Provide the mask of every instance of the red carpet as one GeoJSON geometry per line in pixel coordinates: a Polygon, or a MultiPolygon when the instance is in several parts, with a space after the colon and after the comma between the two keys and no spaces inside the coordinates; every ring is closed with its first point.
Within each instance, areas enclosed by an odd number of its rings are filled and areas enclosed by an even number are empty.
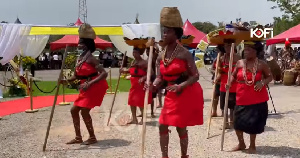
{"type": "MultiPolygon", "coordinates": [[[[29,98],[24,98],[10,101],[2,102],[0,102],[0,116],[10,115],[11,114],[23,112],[28,109],[30,109],[30,98],[28,97],[29,98]]],[[[54,101],[54,96],[39,96],[33,98],[33,109],[37,109],[47,107],[52,106],[54,101]]],[[[74,102],[76,99],[78,95],[79,94],[76,94],[72,95],[65,95],[65,101],[68,102],[74,102]]],[[[62,96],[58,96],[56,104],[58,104],[63,101],[63,97],[62,96]]]]}

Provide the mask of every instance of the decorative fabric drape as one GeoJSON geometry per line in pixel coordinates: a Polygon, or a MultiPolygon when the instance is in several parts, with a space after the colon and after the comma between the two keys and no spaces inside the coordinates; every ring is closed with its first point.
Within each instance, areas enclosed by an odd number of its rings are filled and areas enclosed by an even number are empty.
{"type": "Polygon", "coordinates": [[[29,56],[33,58],[37,58],[41,53],[44,49],[49,39],[49,35],[29,35],[31,36],[27,36],[27,40],[24,40],[24,42],[21,47],[21,52],[19,53],[23,56],[29,56]]]}
{"type": "Polygon", "coordinates": [[[31,26],[30,25],[18,24],[0,24],[2,28],[0,36],[0,56],[4,58],[0,61],[0,63],[3,64],[3,65],[7,63],[17,55],[19,54],[23,43],[24,43],[24,40],[27,40],[27,36],[29,35],[31,28],[31,26]]]}
{"type": "MultiPolygon", "coordinates": [[[[132,52],[133,48],[132,46],[128,46],[125,42],[123,38],[126,37],[130,39],[139,38],[141,38],[154,37],[157,42],[161,39],[161,33],[160,24],[156,23],[151,23],[147,24],[130,24],[122,25],[123,33],[125,35],[121,36],[115,36],[111,35],[109,36],[111,40],[115,46],[119,51],[123,53],[126,51],[127,51],[127,56],[131,58],[133,58],[132,52]]],[[[148,57],[144,54],[143,57],[145,59],[148,57]]]]}

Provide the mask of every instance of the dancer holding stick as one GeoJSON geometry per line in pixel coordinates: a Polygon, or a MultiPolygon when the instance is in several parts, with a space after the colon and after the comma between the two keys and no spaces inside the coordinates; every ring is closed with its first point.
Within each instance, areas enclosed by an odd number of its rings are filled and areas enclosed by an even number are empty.
{"type": "Polygon", "coordinates": [[[236,68],[231,77],[231,82],[237,81],[236,100],[237,104],[235,108],[234,119],[234,127],[238,140],[238,145],[232,150],[235,151],[247,149],[243,137],[244,132],[250,135],[250,145],[248,151],[248,153],[252,154],[256,152],[256,135],[263,133],[268,115],[268,106],[267,102],[269,98],[266,86],[273,80],[270,68],[264,61],[258,59],[259,54],[263,48],[261,42],[257,41],[245,41],[245,50],[244,48],[245,55],[245,59],[238,61],[236,68]]]}
{"type": "MultiPolygon", "coordinates": [[[[235,45],[236,44],[232,43],[231,48],[229,64],[229,68],[228,75],[230,77],[232,73],[233,61],[234,49],[235,45]]],[[[223,128],[221,142],[221,151],[223,151],[224,139],[225,134],[225,130],[228,119],[227,120],[228,116],[228,115],[224,115],[223,124],[223,128]]],[[[227,114],[228,110],[229,96],[229,90],[230,86],[226,86],[225,88],[226,88],[225,104],[224,111],[225,109],[225,114],[227,114]]],[[[227,85],[229,85],[230,81],[230,79],[227,80],[227,85]]]]}
{"type": "Polygon", "coordinates": [[[235,51],[231,52],[232,48],[232,43],[236,43],[236,39],[224,39],[224,44],[225,54],[220,59],[220,70],[217,77],[219,79],[217,80],[221,82],[220,89],[220,107],[222,112],[222,116],[227,119],[226,120],[225,129],[229,129],[233,127],[233,118],[234,108],[236,104],[236,89],[237,83],[235,82],[232,83],[230,89],[229,88],[228,100],[226,100],[226,96],[227,92],[226,87],[227,82],[228,84],[229,72],[233,73],[236,62],[242,58],[238,55],[237,55],[235,51]],[[228,122],[228,111],[226,112],[224,106],[225,108],[225,104],[228,104],[228,108],[230,109],[230,122],[228,122]],[[232,57],[232,61],[230,61],[230,56],[233,52],[232,57]],[[232,62],[232,66],[230,69],[230,62],[232,62]]]}
{"type": "MultiPolygon", "coordinates": [[[[158,73],[152,87],[154,89],[160,89],[160,87],[164,82],[167,85],[166,90],[168,91],[165,97],[165,101],[161,113],[159,120],[159,127],[160,143],[162,155],[163,158],[168,158],[169,132],[169,126],[175,126],[177,130],[180,140],[182,158],[188,158],[187,152],[188,146],[188,135],[187,126],[203,125],[203,110],[204,106],[203,91],[201,85],[197,82],[199,79],[199,74],[191,53],[183,47],[177,43],[177,40],[181,38],[183,34],[183,28],[182,30],[183,22],[179,10],[175,7],[166,7],[162,9],[161,14],[160,22],[163,27],[163,45],[165,45],[163,52],[158,58],[157,61],[158,73]]],[[[145,88],[149,88],[147,84],[145,88]]]]}
{"type": "MultiPolygon", "coordinates": [[[[74,105],[71,110],[76,137],[72,140],[66,144],[71,144],[82,143],[86,145],[92,144],[97,142],[94,131],[92,123],[92,119],[90,115],[90,110],[96,106],[100,106],[107,89],[108,89],[108,85],[106,81],[107,73],[97,60],[92,54],[95,50],[95,44],[94,40],[96,36],[95,32],[89,24],[82,24],[79,29],[79,33],[78,52],[81,54],[76,65],[74,76],[69,79],[61,81],[62,77],[62,71],[64,67],[64,61],[63,63],[58,85],[61,83],[65,84],[79,78],[81,85],[79,86],[80,92],[78,97],[74,103],[74,105]],[[90,136],[87,141],[83,142],[80,129],[80,120],[79,113],[80,111],[87,128],[90,136]]],[[[55,100],[53,107],[46,137],[46,141],[47,140],[54,111],[56,100],[58,93],[57,89],[55,100]]],[[[45,144],[44,149],[45,151],[45,144]]],[[[65,56],[64,59],[65,62],[65,56]]]]}
{"type": "Polygon", "coordinates": [[[127,62],[126,58],[127,52],[127,50],[124,54],[122,61],[121,67],[120,68],[120,72],[118,78],[117,83],[114,94],[112,103],[109,116],[107,124],[107,126],[109,125],[111,117],[114,104],[117,93],[117,92],[119,85],[122,72],[121,74],[121,72],[125,64],[125,62],[127,62]]]}
{"type": "Polygon", "coordinates": [[[106,78],[108,74],[103,67],[99,62],[92,54],[96,49],[94,40],[96,37],[95,32],[89,24],[82,24],[79,29],[79,34],[78,51],[80,55],[76,64],[74,76],[68,79],[64,83],[72,82],[77,79],[81,80],[80,81],[80,87],[79,85],[80,92],[78,98],[75,100],[74,105],[71,109],[71,113],[73,121],[76,137],[66,144],[73,144],[82,143],[85,145],[95,144],[97,141],[94,131],[92,120],[90,113],[91,109],[97,106],[101,106],[104,97],[108,88],[106,78]],[[82,117],[87,129],[89,134],[89,138],[83,143],[80,129],[80,121],[79,112],[81,112],[82,117]]]}

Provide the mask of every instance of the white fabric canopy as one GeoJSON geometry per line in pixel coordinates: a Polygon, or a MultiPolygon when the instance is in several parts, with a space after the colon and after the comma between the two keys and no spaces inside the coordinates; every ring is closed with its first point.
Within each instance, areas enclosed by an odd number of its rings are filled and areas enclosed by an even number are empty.
{"type": "MultiPolygon", "coordinates": [[[[150,37],[154,37],[157,42],[161,39],[161,33],[160,24],[156,23],[150,23],[146,24],[130,24],[122,25],[123,32],[124,36],[109,36],[111,40],[115,46],[120,52],[125,53],[126,50],[127,52],[127,56],[131,58],[133,58],[132,52],[133,48],[132,46],[128,46],[125,42],[123,38],[126,37],[130,39],[137,38],[141,38],[141,37],[145,38],[150,37]]],[[[143,58],[146,58],[146,55],[144,55],[143,58]]]]}
{"type": "Polygon", "coordinates": [[[132,51],[133,51],[133,47],[132,46],[128,46],[125,42],[123,38],[125,37],[121,36],[115,36],[111,35],[108,37],[112,40],[111,41],[114,45],[120,52],[125,53],[127,50],[127,56],[131,58],[133,58],[132,51]]]}
{"type": "Polygon", "coordinates": [[[151,23],[147,24],[130,24],[122,25],[122,26],[124,37],[126,37],[130,39],[143,37],[144,38],[150,37],[154,37],[157,42],[161,39],[161,33],[160,24],[156,23],[151,23]]]}
{"type": "Polygon", "coordinates": [[[34,36],[35,35],[31,36],[27,36],[27,40],[24,40],[24,42],[21,47],[22,49],[20,53],[23,56],[29,56],[33,58],[37,58],[41,53],[44,49],[49,39],[49,35],[40,35],[34,36]]]}
{"type": "Polygon", "coordinates": [[[0,60],[0,63],[3,65],[7,63],[17,55],[19,54],[21,47],[25,39],[26,41],[31,29],[31,27],[30,25],[18,24],[0,24],[2,27],[1,33],[0,36],[0,56],[4,59],[0,60]]]}

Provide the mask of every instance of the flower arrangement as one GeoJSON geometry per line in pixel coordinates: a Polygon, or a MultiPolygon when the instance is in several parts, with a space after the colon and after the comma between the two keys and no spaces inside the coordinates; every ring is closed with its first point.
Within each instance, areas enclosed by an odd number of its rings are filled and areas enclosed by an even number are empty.
{"type": "MultiPolygon", "coordinates": [[[[73,54],[70,54],[66,57],[65,66],[66,69],[63,72],[63,74],[65,78],[69,78],[73,76],[74,74],[77,58],[76,53],[71,53],[73,54]]],[[[78,86],[80,82],[80,80],[76,80],[71,83],[69,83],[67,87],[70,89],[77,89],[78,86]]]]}
{"type": "Polygon", "coordinates": [[[26,94],[27,86],[21,82],[18,80],[20,79],[14,78],[10,79],[9,81],[11,85],[11,87],[9,87],[8,94],[11,97],[19,97],[26,96],[26,94]]]}
{"type": "Polygon", "coordinates": [[[76,63],[77,57],[75,53],[71,54],[69,54],[66,58],[65,64],[65,68],[70,69],[73,71],[74,71],[76,63]]]}
{"type": "Polygon", "coordinates": [[[24,65],[21,65],[25,68],[31,68],[29,67],[33,64],[36,64],[37,61],[33,58],[29,56],[24,57],[20,58],[22,59],[22,64],[24,65]]]}

